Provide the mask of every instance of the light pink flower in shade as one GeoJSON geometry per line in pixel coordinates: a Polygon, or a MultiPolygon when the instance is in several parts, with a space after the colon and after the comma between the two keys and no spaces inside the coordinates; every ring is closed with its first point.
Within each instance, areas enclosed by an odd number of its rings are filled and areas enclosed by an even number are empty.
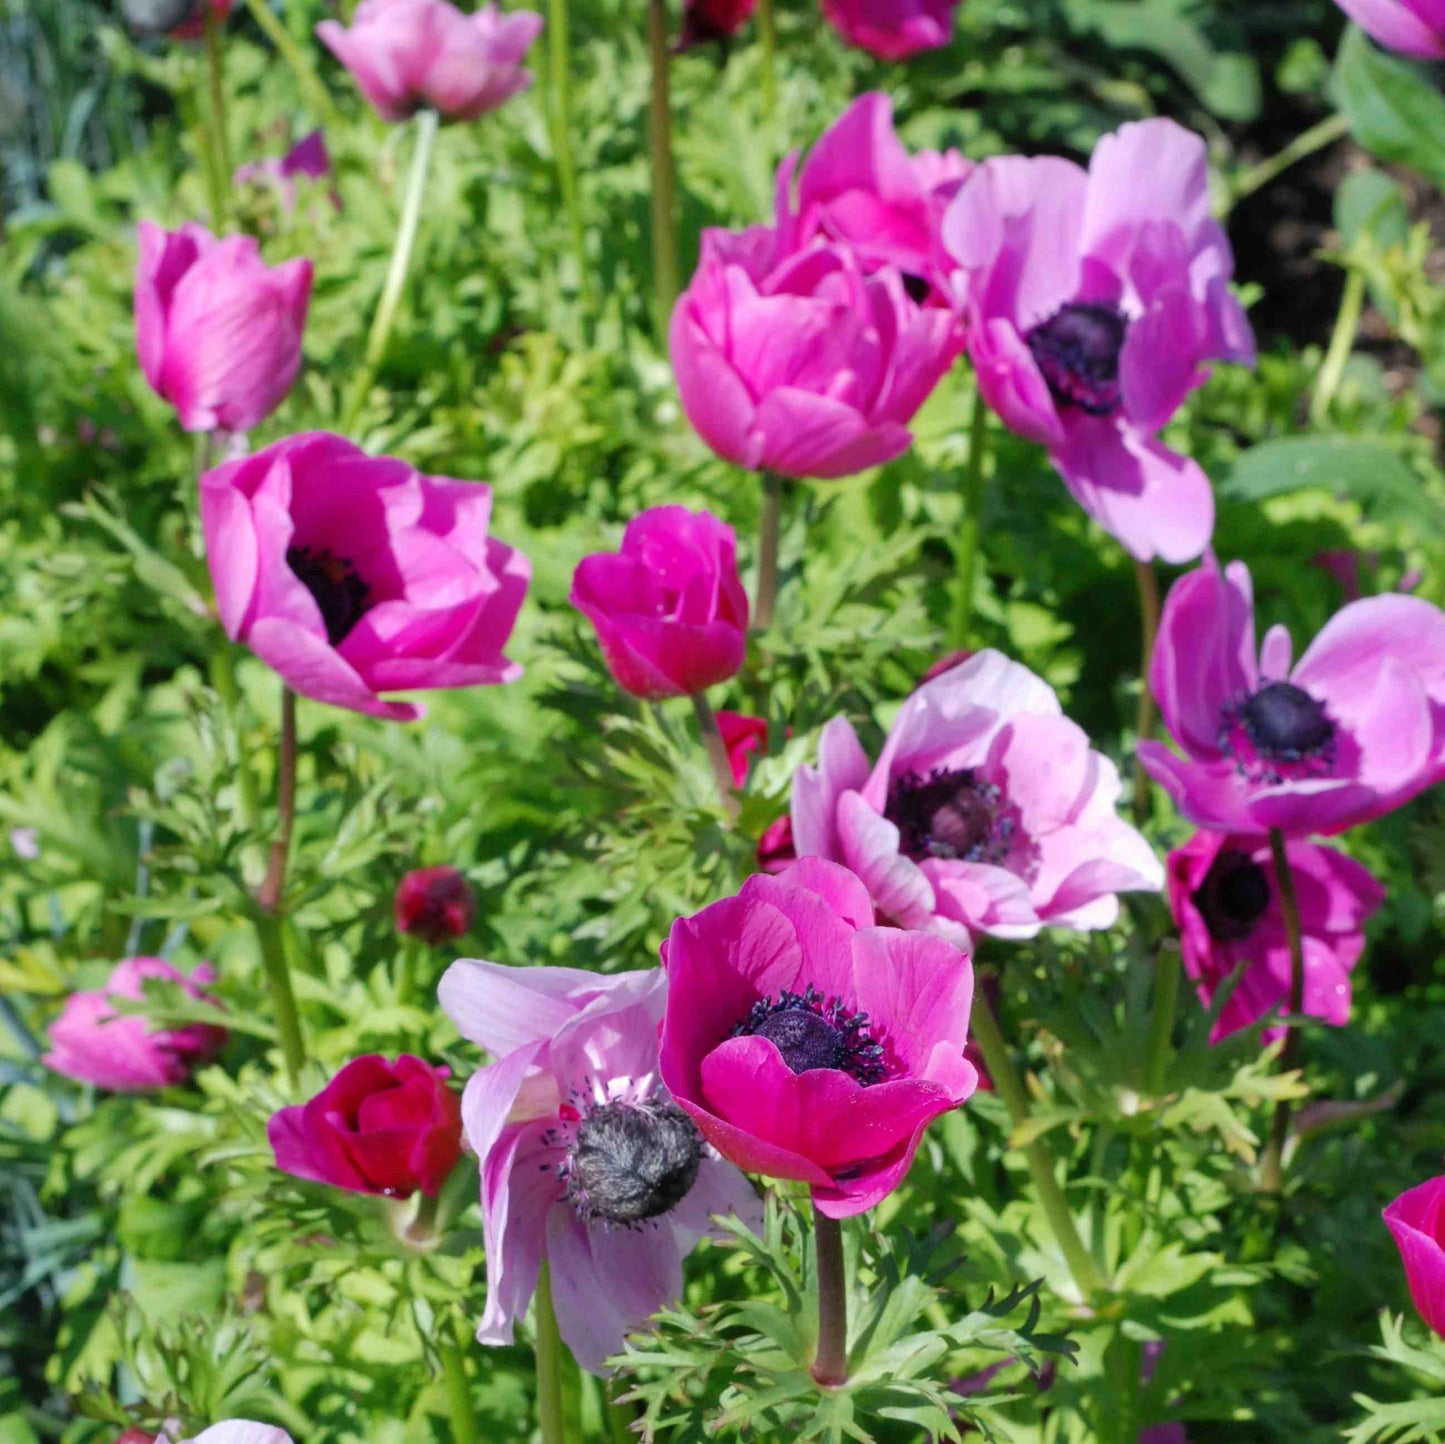
{"type": "Polygon", "coordinates": [[[513,682],[523,669],[502,654],[524,597],[531,569],[525,557],[488,534],[492,490],[485,485],[422,475],[400,460],[372,457],[337,435],[311,433],[292,437],[201,477],[201,516],[220,618],[229,636],[250,648],[300,694],[347,709],[394,720],[414,720],[423,710],[414,704],[384,701],[379,694],[513,682]]]}
{"type": "Polygon", "coordinates": [[[461,1105],[468,1140],[480,1161],[488,1297],[477,1336],[483,1344],[509,1345],[534,1291],[541,1262],[548,1260],[560,1334],[582,1367],[599,1374],[629,1334],[682,1294],[682,1261],[713,1228],[712,1218],[731,1213],[757,1229],[762,1207],[749,1181],[710,1150],[658,1081],[658,1032],[668,983],[660,970],[605,976],[567,968],[517,968],[463,959],[449,969],[438,988],[441,1005],[463,1035],[497,1060],[470,1078],[461,1105]]]}
{"type": "Polygon", "coordinates": [[[1139,744],[1138,759],[1194,824],[1217,830],[1260,833],[1276,827],[1290,836],[1338,832],[1389,812],[1445,776],[1445,613],[1421,599],[1390,593],[1353,602],[1338,610],[1293,667],[1291,637],[1284,626],[1273,626],[1256,648],[1252,582],[1244,563],[1233,562],[1222,571],[1211,553],[1202,566],[1174,583],[1164,606],[1149,682],[1182,757],[1155,740],[1139,744]]]}
{"type": "Polygon", "coordinates": [[[976,1069],[965,1059],[973,981],[968,955],[935,935],[873,926],[874,910],[865,886],[842,867],[817,859],[805,859],[782,875],[750,877],[739,893],[674,924],[662,953],[670,982],[660,1061],[662,1080],[719,1152],[747,1171],[808,1183],[816,1206],[831,1218],[851,1217],[874,1206],[904,1180],[928,1123],[966,1101],[977,1085],[976,1069]]]}
{"type": "MultiPolygon", "coordinates": [[[[322,130],[315,129],[299,140],[282,157],[270,157],[241,165],[234,172],[233,185],[275,185],[287,212],[294,210],[297,197],[297,177],[303,176],[315,180],[323,179],[332,174],[331,162],[322,130]]],[[[333,189],[329,196],[338,211],[341,207],[340,196],[333,189]]]]}
{"type": "Polygon", "coordinates": [[[961,0],[823,0],[823,15],[846,43],[865,50],[883,60],[903,60],[923,51],[947,46],[952,36],[954,12],[961,0]]]}
{"type": "Polygon", "coordinates": [[[803,236],[819,232],[851,246],[869,265],[893,265],[905,276],[927,280],[933,273],[938,230],[943,213],[974,167],[958,151],[909,153],[894,131],[892,101],[885,93],[871,92],[858,98],[814,145],[800,171],[798,185],[798,226],[803,236]]]}
{"type": "Polygon", "coordinates": [[[920,306],[908,293],[902,275],[892,267],[872,268],[850,244],[802,236],[791,210],[792,158],[779,170],[777,224],[736,233],[712,228],[704,233],[699,267],[672,314],[669,348],[684,410],[704,442],[723,458],[749,470],[767,470],[790,477],[840,478],[883,464],[905,452],[913,440],[907,426],[962,349],[962,331],[948,311],[920,306]]]}
{"type": "Polygon", "coordinates": [[[1196,463],[1164,446],[1156,435],[1208,373],[1210,359],[1254,363],[1253,337],[1243,311],[1228,289],[1234,262],[1225,232],[1211,214],[1204,140],[1166,119],[1129,124],[1098,142],[1087,172],[1064,158],[1001,157],[980,163],[949,208],[941,230],[952,295],[968,323],[970,352],[984,399],[1012,430],[1045,446],[1073,497],[1136,558],[1179,562],[1200,556],[1213,534],[1214,501],[1208,478],[1196,463]]]}
{"type": "Polygon", "coordinates": [[[178,1028],[154,1028],[143,1014],[117,1012],[114,1000],[144,1000],[147,980],[178,984],[190,998],[211,1001],[204,988],[217,976],[210,964],[201,964],[189,977],[161,958],[140,957],[123,960],[112,971],[103,989],[72,993],[50,1029],[51,1049],[41,1060],[56,1073],[115,1092],[145,1092],[185,1082],[196,1066],[213,1058],[226,1043],[226,1029],[206,1024],[192,1024],[178,1028]]]}
{"type": "Polygon", "coordinates": [[[404,121],[423,108],[433,108],[449,121],[469,121],[493,110],[532,83],[533,75],[520,64],[545,24],[540,14],[525,10],[502,12],[494,2],[468,15],[445,0],[361,0],[348,28],[331,19],[317,24],[316,33],[354,77],[363,94],[385,121],[404,121]]]}
{"type": "Polygon", "coordinates": [[[850,722],[839,716],[823,729],[817,767],[799,767],[792,793],[793,836],[799,855],[828,857],[849,867],[867,886],[880,916],[902,927],[931,929],[962,944],[979,932],[1010,938],[1030,938],[1046,925],[1090,930],[1111,926],[1117,918],[1119,891],[1156,890],[1163,884],[1163,868],[1143,837],[1115,813],[1121,786],[1114,764],[1090,747],[1086,733],[1062,714],[1055,692],[1032,673],[993,650],[983,650],[920,686],[901,707],[876,763],[870,763],[850,722]]]}
{"type": "Polygon", "coordinates": [[[257,425],[273,412],[287,394],[298,372],[312,281],[312,262],[300,258],[269,268],[260,257],[256,241],[247,235],[219,239],[194,222],[170,233],[150,221],[139,222],[139,250],[134,289],[137,350],[142,371],[152,388],[175,407],[186,431],[245,431],[257,425]]]}
{"type": "Polygon", "coordinates": [[[1362,30],[1381,45],[1404,54],[1426,59],[1445,59],[1445,0],[1336,0],[1340,7],[1362,30]]]}
{"type": "Polygon", "coordinates": [[[737,674],[745,658],[749,608],[736,561],[736,540],[733,530],[710,513],[672,505],[652,508],[629,522],[618,553],[596,553],[583,559],[574,575],[570,601],[595,627],[606,664],[619,686],[638,697],[656,699],[698,693],[737,674]]]}
{"type": "Polygon", "coordinates": [[[1396,1198],[1382,1213],[1400,1252],[1412,1299],[1423,1321],[1437,1334],[1445,1337],[1445,1175],[1419,1185],[1396,1198]]]}
{"type": "Polygon", "coordinates": [[[720,709],[715,716],[725,746],[735,786],[740,789],[745,785],[752,755],[767,751],[769,728],[767,719],[720,709]]]}
{"type": "Polygon", "coordinates": [[[435,1197],[462,1154],[459,1100],[447,1082],[449,1072],[406,1054],[392,1063],[378,1055],[365,1055],[348,1062],[320,1093],[303,1105],[279,1109],[268,1122],[267,1133],[278,1169],[294,1176],[354,1192],[405,1197],[417,1191],[435,1197]]]}
{"type": "Polygon", "coordinates": [[[244,1420],[232,1420],[213,1425],[181,1444],[293,1444],[292,1436],[278,1427],[244,1420]]]}
{"type": "MultiPolygon", "coordinates": [[[[1184,846],[1168,854],[1168,898],[1180,935],[1185,967],[1205,1007],[1242,964],[1243,970],[1214,1027],[1211,1039],[1214,1043],[1274,1012],[1288,1012],[1291,986],[1290,952],[1270,844],[1266,836],[1200,831],[1184,846]]],[[[1384,889],[1363,866],[1333,848],[1297,840],[1286,843],[1300,913],[1305,970],[1304,1012],[1337,1027],[1348,1023],[1351,1004],[1350,973],[1364,949],[1364,923],[1384,902],[1384,889]]],[[[1272,1026],[1263,1034],[1266,1042],[1283,1035],[1284,1026],[1272,1026]]]]}

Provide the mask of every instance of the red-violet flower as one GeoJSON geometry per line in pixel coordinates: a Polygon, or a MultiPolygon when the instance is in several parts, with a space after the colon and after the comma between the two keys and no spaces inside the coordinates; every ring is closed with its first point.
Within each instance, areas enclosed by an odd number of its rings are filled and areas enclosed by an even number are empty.
{"type": "Polygon", "coordinates": [[[394,919],[398,932],[416,936],[433,947],[462,936],[471,928],[476,912],[475,896],[465,878],[457,869],[446,865],[409,871],[399,884],[394,899],[394,919]]]}
{"type": "Polygon", "coordinates": [[[906,59],[925,50],[945,47],[952,37],[953,13],[962,0],[821,0],[824,17],[846,43],[867,51],[880,59],[894,61],[906,59]]]}
{"type": "Polygon", "coordinates": [[[1436,1333],[1445,1338],[1445,1175],[1419,1185],[1396,1198],[1384,1211],[1383,1216],[1400,1252],[1413,1302],[1423,1321],[1436,1333]]]}

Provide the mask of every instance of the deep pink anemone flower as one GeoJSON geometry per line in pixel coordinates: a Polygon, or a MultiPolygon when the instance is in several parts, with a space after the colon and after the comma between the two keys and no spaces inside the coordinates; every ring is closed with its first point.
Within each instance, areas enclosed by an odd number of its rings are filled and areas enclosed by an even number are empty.
{"type": "Polygon", "coordinates": [[[1423,1321],[1437,1334],[1445,1337],[1445,1175],[1419,1185],[1396,1198],[1383,1212],[1383,1217],[1399,1249],[1413,1302],[1423,1321]]]}
{"type": "Polygon", "coordinates": [[[1117,892],[1160,888],[1164,871],[1149,845],[1115,810],[1121,788],[1116,768],[1062,712],[1054,691],[1032,673],[993,650],[980,651],[921,685],[901,707],[877,762],[871,765],[850,723],[840,716],[821,735],[817,768],[802,766],[794,778],[792,801],[793,839],[799,855],[828,857],[849,867],[867,886],[880,916],[904,928],[928,928],[965,945],[976,932],[1027,939],[1046,926],[1091,929],[1112,926],[1118,914],[1117,892]]]}
{"type": "Polygon", "coordinates": [[[522,668],[502,654],[529,584],[528,559],[488,534],[492,490],[485,485],[423,475],[401,460],[372,457],[337,435],[308,432],[206,473],[201,480],[201,517],[220,618],[227,632],[271,666],[298,693],[333,705],[393,720],[415,720],[423,710],[414,704],[382,700],[381,693],[505,683],[520,677],[522,668]]]}
{"type": "Polygon", "coordinates": [[[549,1262],[559,1332],[581,1366],[599,1375],[629,1335],[682,1294],[682,1261],[713,1228],[714,1217],[733,1213],[752,1228],[761,1226],[761,1204],[748,1180],[711,1150],[658,1081],[658,1034],[668,982],[660,970],[606,976],[565,968],[519,968],[463,959],[449,969],[438,988],[441,1005],[462,1034],[497,1059],[470,1078],[461,1105],[468,1141],[480,1160],[488,1294],[477,1336],[483,1344],[508,1345],[533,1293],[542,1261],[549,1262]]]}
{"type": "Polygon", "coordinates": [[[1401,53],[1424,59],[1445,60],[1445,0],[1336,0],[1341,9],[1373,39],[1383,46],[1401,53]]]}
{"type": "Polygon", "coordinates": [[[684,0],[682,29],[678,44],[679,51],[685,51],[703,43],[716,41],[725,43],[737,35],[754,13],[757,0],[684,0]]]}
{"type": "Polygon", "coordinates": [[[1149,679],[1166,725],[1184,752],[1182,758],[1157,740],[1140,744],[1139,760],[1195,825],[1218,830],[1260,833],[1276,827],[1288,835],[1333,834],[1389,812],[1445,776],[1445,613],[1421,599],[1393,593],[1349,603],[1333,616],[1293,667],[1291,637],[1284,626],[1273,626],[1256,649],[1252,582],[1246,565],[1236,561],[1221,571],[1212,553],[1201,567],[1176,581],[1165,603],[1149,679]]]}
{"type": "Polygon", "coordinates": [[[1002,157],[981,162],[951,204],[942,224],[943,267],[951,270],[950,291],[968,326],[970,351],[983,397],[1011,430],[1044,445],[1074,498],[1136,558],[1179,562],[1200,556],[1213,534],[1214,498],[1207,476],[1195,462],[1165,447],[1157,434],[1206,376],[1213,358],[1253,365],[1254,343],[1244,312],[1228,288],[1234,263],[1227,237],[1210,210],[1207,156],[1203,140],[1166,119],[1129,123],[1097,144],[1087,172],[1061,157],[1002,157]]]}
{"type": "Polygon", "coordinates": [[[464,875],[454,867],[444,865],[412,870],[404,876],[395,893],[393,907],[395,926],[399,932],[417,937],[432,947],[462,936],[471,928],[476,916],[476,898],[464,875]]]}
{"type": "Polygon", "coordinates": [[[670,984],[661,1045],[661,1078],[719,1152],[747,1171],[809,1183],[816,1206],[829,1217],[850,1217],[874,1206],[904,1180],[928,1123],[967,1100],[978,1084],[975,1069],[965,1060],[973,973],[968,956],[940,937],[873,925],[874,909],[865,887],[845,869],[820,859],[804,859],[779,876],[754,875],[738,893],[674,924],[663,951],[670,984]]]}
{"type": "Polygon", "coordinates": [[[892,61],[904,60],[921,52],[946,46],[952,37],[954,12],[962,0],[822,0],[823,16],[846,43],[866,51],[880,59],[892,61]]]}
{"type": "MultiPolygon", "coordinates": [[[[1214,1027],[1211,1039],[1214,1043],[1274,1012],[1288,1012],[1292,966],[1278,883],[1268,837],[1202,831],[1168,857],[1168,896],[1181,941],[1185,967],[1205,1007],[1242,964],[1243,970],[1214,1027]]],[[[1333,848],[1298,840],[1286,844],[1300,914],[1305,972],[1304,1012],[1336,1027],[1348,1023],[1351,1006],[1350,973],[1364,950],[1364,923],[1383,903],[1385,890],[1363,866],[1333,848]]],[[[1283,1035],[1283,1025],[1274,1025],[1263,1033],[1266,1042],[1283,1035]]]]}

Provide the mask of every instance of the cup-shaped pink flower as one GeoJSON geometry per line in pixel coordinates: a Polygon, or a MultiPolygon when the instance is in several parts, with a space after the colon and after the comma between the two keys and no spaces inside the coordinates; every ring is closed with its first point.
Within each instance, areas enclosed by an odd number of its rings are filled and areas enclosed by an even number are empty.
{"type": "Polygon", "coordinates": [[[882,464],[904,453],[912,442],[907,426],[962,349],[962,330],[945,310],[916,303],[894,266],[870,267],[851,245],[817,236],[805,241],[791,212],[792,159],[779,168],[777,225],[737,233],[714,229],[704,233],[699,268],[673,312],[669,346],[682,404],[690,422],[713,452],[741,467],[795,477],[838,479],[882,464]]]}
{"type": "Polygon", "coordinates": [[[276,1111],[266,1129],[278,1169],[294,1176],[354,1192],[404,1197],[418,1191],[435,1197],[461,1156],[461,1125],[459,1100],[447,1082],[448,1071],[406,1054],[391,1063],[377,1054],[351,1059],[321,1092],[304,1104],[276,1111]]]}
{"type": "Polygon", "coordinates": [[[844,41],[883,60],[903,60],[923,51],[947,46],[952,36],[954,13],[961,0],[823,0],[823,15],[844,41]]]}
{"type": "Polygon", "coordinates": [[[56,1073],[115,1092],[145,1092],[185,1082],[196,1066],[214,1057],[226,1043],[226,1029],[208,1024],[192,1024],[177,1028],[153,1028],[143,1014],[117,1012],[115,1000],[144,1000],[147,980],[179,985],[190,998],[211,1001],[203,986],[214,981],[216,972],[209,964],[199,965],[189,977],[161,958],[140,957],[123,960],[112,971],[103,989],[72,993],[50,1029],[50,1050],[41,1060],[56,1073]]]}
{"type": "Polygon", "coordinates": [[[1156,740],[1140,744],[1139,760],[1195,825],[1217,830],[1260,833],[1276,827],[1288,835],[1333,834],[1391,811],[1445,776],[1445,613],[1420,598],[1390,593],[1350,603],[1334,615],[1293,667],[1291,635],[1283,626],[1272,627],[1256,648],[1252,580],[1243,562],[1221,569],[1211,553],[1202,566],[1174,583],[1164,606],[1149,679],[1166,726],[1185,753],[1181,757],[1156,740]]]}
{"type": "Polygon", "coordinates": [[[385,121],[404,121],[423,108],[432,108],[448,121],[469,121],[493,110],[532,83],[533,76],[521,63],[545,24],[539,14],[525,10],[504,12],[493,2],[467,15],[445,0],[361,0],[348,28],[333,19],[319,23],[315,32],[353,76],[368,101],[385,121]]]}
{"type": "Polygon", "coordinates": [[[1087,172],[1064,158],[1001,157],[980,164],[949,207],[942,226],[943,268],[952,268],[950,290],[968,324],[970,352],[984,399],[1012,430],[1045,446],[1073,497],[1136,558],[1180,562],[1200,556],[1213,534],[1214,501],[1208,478],[1198,464],[1166,447],[1157,436],[1191,391],[1206,379],[1211,358],[1253,364],[1253,339],[1245,314],[1228,289],[1234,262],[1225,232],[1211,214],[1205,142],[1169,120],[1131,123],[1098,142],[1087,172]]]}
{"type": "MultiPolygon", "coordinates": [[[[1292,969],[1290,951],[1270,843],[1266,836],[1202,831],[1168,856],[1168,899],[1180,935],[1184,964],[1204,1006],[1211,1006],[1216,992],[1243,968],[1214,1027],[1210,1041],[1217,1042],[1273,1013],[1289,1011],[1292,969]]],[[[1294,839],[1286,844],[1300,915],[1305,973],[1304,1012],[1336,1027],[1348,1023],[1351,1006],[1350,973],[1364,950],[1364,923],[1383,904],[1384,889],[1363,866],[1333,848],[1294,839]]],[[[1283,1025],[1273,1025],[1263,1034],[1266,1043],[1284,1034],[1283,1025]]]]}
{"type": "Polygon", "coordinates": [[[1341,9],[1374,40],[1391,50],[1425,59],[1445,59],[1445,4],[1440,0],[1336,0],[1341,9]]]}
{"type": "Polygon", "coordinates": [[[737,565],[735,532],[710,513],[669,505],[649,509],[628,524],[618,553],[596,553],[583,559],[575,573],[569,601],[595,626],[605,662],[618,684],[634,696],[655,699],[698,693],[737,674],[745,658],[749,607],[737,565]]]}
{"type": "Polygon", "coordinates": [[[298,372],[312,281],[312,262],[299,258],[271,268],[261,259],[256,241],[247,235],[219,239],[194,222],[172,233],[151,222],[141,220],[134,297],[138,358],[144,375],[155,392],[174,406],[186,431],[246,431],[270,416],[287,394],[298,372]]]}
{"type": "Polygon", "coordinates": [[[876,763],[871,765],[850,722],[836,717],[822,731],[817,768],[802,766],[793,780],[793,836],[799,855],[827,857],[850,868],[865,883],[881,916],[901,927],[930,929],[963,945],[976,933],[1027,939],[1046,926],[1086,929],[1110,927],[1118,916],[1117,892],[1161,888],[1164,870],[1144,838],[1115,812],[1121,786],[1114,764],[1090,747],[1086,733],[1063,715],[1056,695],[1042,680],[994,650],[983,650],[921,685],[901,707],[876,763]]]}
{"type": "Polygon", "coordinates": [[[811,148],[798,176],[798,227],[804,236],[818,232],[851,246],[869,265],[892,265],[908,277],[926,280],[933,275],[938,232],[945,209],[974,168],[958,151],[909,153],[894,130],[892,99],[880,91],[859,97],[811,148]]]}
{"type": "Polygon", "coordinates": [[[525,557],[488,534],[492,490],[485,485],[422,475],[399,459],[373,458],[337,435],[313,433],[294,436],[201,477],[201,516],[220,618],[229,636],[249,647],[302,696],[392,720],[414,720],[422,711],[414,704],[383,701],[382,692],[441,689],[510,682],[522,674],[502,653],[525,595],[531,569],[525,557]]]}
{"type": "Polygon", "coordinates": [[[488,1298],[477,1336],[485,1345],[511,1344],[516,1320],[525,1314],[543,1259],[549,1262],[558,1328],[580,1366],[600,1375],[629,1334],[682,1294],[682,1261],[712,1229],[714,1216],[733,1213],[754,1229],[761,1224],[761,1205],[745,1177],[708,1147],[658,1082],[658,1033],[668,981],[659,970],[606,976],[565,968],[519,968],[463,959],[450,968],[438,988],[440,1003],[462,1034],[496,1059],[468,1081],[462,1104],[468,1141],[480,1161],[488,1298]]]}
{"type": "Polygon", "coordinates": [[[874,1206],[904,1179],[929,1122],[967,1100],[978,1078],[965,1056],[972,993],[972,970],[968,955],[936,935],[873,926],[874,910],[866,888],[845,869],[820,859],[805,859],[777,876],[755,875],[738,893],[674,923],[663,951],[670,984],[659,1062],[663,1081],[719,1152],[747,1171],[808,1183],[816,1206],[830,1218],[850,1217],[874,1206]]]}
{"type": "Polygon", "coordinates": [[[1383,1212],[1383,1216],[1400,1252],[1413,1302],[1423,1321],[1436,1333],[1445,1338],[1445,1175],[1421,1184],[1399,1196],[1383,1212]]]}

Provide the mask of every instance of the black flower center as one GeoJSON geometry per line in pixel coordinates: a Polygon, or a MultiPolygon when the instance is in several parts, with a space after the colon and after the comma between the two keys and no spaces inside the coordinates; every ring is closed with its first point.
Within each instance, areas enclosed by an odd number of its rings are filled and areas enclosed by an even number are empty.
{"type": "Polygon", "coordinates": [[[294,546],[287,549],[285,560],[289,567],[311,594],[319,607],[331,647],[339,646],[369,608],[370,589],[351,562],[327,549],[294,546]]]}
{"type": "Polygon", "coordinates": [[[1219,942],[1237,942],[1247,937],[1268,909],[1271,901],[1271,888],[1265,870],[1245,853],[1223,849],[1215,859],[1193,898],[1211,936],[1219,942]]]}
{"type": "Polygon", "coordinates": [[[1032,329],[1025,340],[1056,401],[1098,416],[1109,415],[1119,407],[1122,397],[1119,379],[1119,359],[1129,323],[1114,305],[1093,303],[1067,303],[1052,316],[1032,329]]]}
{"type": "Polygon", "coordinates": [[[1301,688],[1289,682],[1277,681],[1268,683],[1246,700],[1240,709],[1239,720],[1256,751],[1265,759],[1293,761],[1323,752],[1333,740],[1334,728],[1321,703],[1301,688]]]}
{"type": "Polygon", "coordinates": [[[1007,854],[1014,829],[1014,818],[1003,814],[1000,788],[979,778],[974,769],[950,770],[938,769],[925,779],[909,773],[892,781],[884,815],[900,829],[900,850],[914,861],[933,858],[1000,864],[1007,854]]]}
{"type": "Polygon", "coordinates": [[[583,1222],[599,1219],[618,1224],[633,1224],[665,1214],[683,1200],[695,1184],[703,1156],[703,1144],[693,1121],[674,1103],[632,1103],[618,1101],[595,1106],[579,1124],[567,1167],[567,1195],[583,1222]]]}
{"type": "Polygon", "coordinates": [[[810,985],[803,994],[789,991],[757,1001],[747,1016],[732,1029],[732,1036],[761,1036],[773,1043],[792,1072],[798,1074],[819,1069],[836,1069],[848,1073],[865,1086],[885,1080],[887,1073],[883,1046],[871,1039],[868,1014],[848,1011],[839,999],[826,1000],[810,985]]]}

